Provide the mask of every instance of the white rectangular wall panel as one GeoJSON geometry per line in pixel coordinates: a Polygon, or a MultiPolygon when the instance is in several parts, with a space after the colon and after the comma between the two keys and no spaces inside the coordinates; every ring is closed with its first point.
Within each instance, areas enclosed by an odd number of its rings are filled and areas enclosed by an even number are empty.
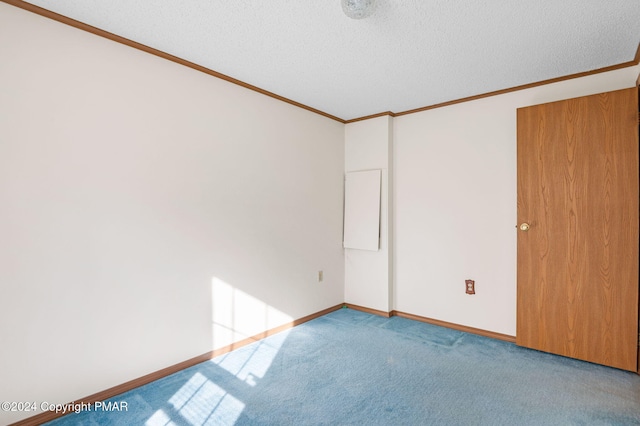
{"type": "Polygon", "coordinates": [[[345,180],[345,203],[344,226],[344,248],[378,251],[379,247],[380,225],[380,204],[381,170],[371,170],[347,173],[345,180]]]}

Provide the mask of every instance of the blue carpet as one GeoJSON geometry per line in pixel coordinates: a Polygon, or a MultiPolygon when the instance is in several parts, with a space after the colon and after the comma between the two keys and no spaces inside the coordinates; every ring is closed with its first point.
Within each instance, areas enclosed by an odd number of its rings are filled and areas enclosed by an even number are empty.
{"type": "Polygon", "coordinates": [[[347,309],[342,309],[118,396],[109,401],[126,410],[114,411],[113,406],[69,415],[48,423],[52,425],[392,425],[640,425],[640,375],[522,348],[512,344],[397,317],[385,318],[347,309]]]}

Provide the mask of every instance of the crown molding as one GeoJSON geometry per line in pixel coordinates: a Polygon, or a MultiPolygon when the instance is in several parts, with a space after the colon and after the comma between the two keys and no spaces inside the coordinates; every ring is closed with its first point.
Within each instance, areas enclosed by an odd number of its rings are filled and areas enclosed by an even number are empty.
{"type": "Polygon", "coordinates": [[[389,111],[385,112],[384,112],[376,114],[365,116],[347,120],[345,120],[345,124],[348,124],[360,121],[368,120],[371,119],[385,116],[396,117],[397,115],[396,113],[389,111]]]}
{"type": "MultiPolygon", "coordinates": [[[[559,77],[499,90],[440,103],[400,112],[387,112],[346,120],[346,124],[386,115],[393,117],[401,116],[438,108],[471,101],[488,97],[504,94],[536,87],[554,83],[597,74],[633,66],[640,64],[640,45],[639,43],[635,56],[633,60],[619,64],[593,70],[559,77]]],[[[640,75],[637,84],[640,85],[640,75]]]]}
{"type": "MultiPolygon", "coordinates": [[[[348,124],[384,116],[396,117],[444,107],[457,104],[545,85],[587,76],[624,68],[640,64],[640,43],[633,60],[618,64],[584,72],[577,73],[513,87],[471,96],[399,112],[388,111],[346,120],[257,87],[221,73],[183,59],[159,50],[125,38],[31,4],[21,0],[0,0],[2,2],[79,29],[171,61],[264,95],[323,116],[344,124],[348,124]]],[[[640,84],[640,75],[637,83],[640,84]]]]}
{"type": "Polygon", "coordinates": [[[343,119],[268,91],[205,67],[183,59],[159,50],[95,27],[67,17],[21,0],[0,0],[0,1],[19,8],[93,34],[116,42],[151,54],[170,61],[193,69],[261,94],[309,111],[342,123],[346,123],[343,119]]]}

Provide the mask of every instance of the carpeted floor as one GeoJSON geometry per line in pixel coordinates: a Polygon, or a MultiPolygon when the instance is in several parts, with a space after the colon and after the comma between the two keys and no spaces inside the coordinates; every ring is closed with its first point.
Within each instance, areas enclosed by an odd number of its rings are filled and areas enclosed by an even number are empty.
{"type": "Polygon", "coordinates": [[[397,317],[385,318],[347,309],[341,309],[281,333],[108,400],[127,410],[93,410],[59,418],[48,425],[506,425],[640,425],[640,375],[521,348],[512,344],[397,317]]]}

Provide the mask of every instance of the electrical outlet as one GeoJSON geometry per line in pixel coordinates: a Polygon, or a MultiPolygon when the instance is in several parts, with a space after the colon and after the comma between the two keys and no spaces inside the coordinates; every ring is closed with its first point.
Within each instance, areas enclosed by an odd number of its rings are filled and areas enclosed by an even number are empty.
{"type": "Polygon", "coordinates": [[[473,280],[467,279],[469,280],[465,280],[466,295],[467,294],[471,294],[471,295],[475,294],[475,281],[473,280]]]}
{"type": "Polygon", "coordinates": [[[323,280],[323,271],[321,270],[319,271],[318,272],[318,282],[322,282],[323,280]]]}

